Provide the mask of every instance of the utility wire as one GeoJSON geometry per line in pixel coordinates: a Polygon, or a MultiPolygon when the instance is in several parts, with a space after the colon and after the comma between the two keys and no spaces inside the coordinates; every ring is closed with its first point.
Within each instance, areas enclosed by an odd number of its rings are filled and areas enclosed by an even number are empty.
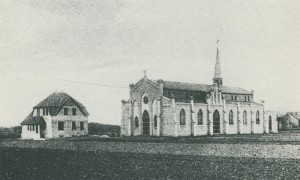
{"type": "Polygon", "coordinates": [[[79,81],[67,80],[63,79],[59,79],[57,80],[64,81],[74,83],[84,84],[98,86],[105,87],[120,88],[127,88],[129,87],[116,86],[108,85],[93,83],[91,83],[79,81]]]}

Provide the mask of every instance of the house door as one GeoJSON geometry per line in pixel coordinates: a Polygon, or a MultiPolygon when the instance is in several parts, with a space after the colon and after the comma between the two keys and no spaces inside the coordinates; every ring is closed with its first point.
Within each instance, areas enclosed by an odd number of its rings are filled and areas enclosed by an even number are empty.
{"type": "Polygon", "coordinates": [[[40,138],[45,138],[45,135],[46,131],[45,133],[46,127],[46,123],[45,125],[44,123],[40,125],[40,138]]]}
{"type": "Polygon", "coordinates": [[[150,121],[149,114],[147,110],[145,110],[143,114],[143,135],[150,135],[150,121]]]}
{"type": "Polygon", "coordinates": [[[273,130],[272,129],[272,118],[273,117],[269,116],[269,131],[273,130]]]}
{"type": "Polygon", "coordinates": [[[220,133],[220,115],[218,111],[216,109],[215,112],[213,114],[213,133],[220,133]]]}

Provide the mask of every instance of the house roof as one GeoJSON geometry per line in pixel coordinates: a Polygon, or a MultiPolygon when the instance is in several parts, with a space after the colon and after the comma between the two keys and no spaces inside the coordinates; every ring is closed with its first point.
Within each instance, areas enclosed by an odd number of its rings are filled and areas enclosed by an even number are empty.
{"type": "MultiPolygon", "coordinates": [[[[199,84],[189,83],[177,82],[167,81],[163,81],[163,88],[167,89],[180,90],[198,91],[209,92],[213,87],[213,85],[199,84]]],[[[241,88],[228,86],[220,86],[221,89],[223,93],[238,94],[253,94],[241,88]]]]}
{"type": "Polygon", "coordinates": [[[89,114],[85,106],[78,101],[76,100],[66,93],[62,92],[58,93],[59,92],[54,92],[56,93],[53,93],[49,96],[43,100],[35,106],[33,107],[36,108],[49,107],[49,111],[50,115],[57,115],[63,107],[63,106],[68,105],[73,105],[75,104],[85,116],[88,116],[89,114]]]}
{"type": "Polygon", "coordinates": [[[300,114],[293,112],[288,113],[293,116],[295,119],[300,120],[300,114]]]}
{"type": "Polygon", "coordinates": [[[45,121],[43,117],[41,116],[34,116],[33,118],[32,113],[32,111],[21,123],[21,125],[40,125],[45,124],[45,121]]]}

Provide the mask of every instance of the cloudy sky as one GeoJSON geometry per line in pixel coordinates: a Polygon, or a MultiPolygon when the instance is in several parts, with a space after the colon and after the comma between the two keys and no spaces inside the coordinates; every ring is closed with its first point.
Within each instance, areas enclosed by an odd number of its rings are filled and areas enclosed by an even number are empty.
{"type": "Polygon", "coordinates": [[[242,87],[247,90],[255,90],[255,100],[266,100],[266,109],[278,111],[300,111],[300,1],[258,0],[229,0],[225,1],[219,0],[107,0],[1,0],[0,6],[0,126],[9,126],[18,125],[30,112],[35,105],[55,91],[61,91],[66,92],[86,106],[91,115],[89,119],[92,122],[115,124],[120,124],[121,108],[121,100],[129,98],[129,84],[137,82],[143,75],[143,70],[147,69],[148,78],[187,82],[211,84],[213,74],[216,52],[216,39],[220,39],[220,54],[223,76],[225,85],[242,87]],[[127,88],[113,88],[62,81],[67,80],[124,87],[127,88]]]}

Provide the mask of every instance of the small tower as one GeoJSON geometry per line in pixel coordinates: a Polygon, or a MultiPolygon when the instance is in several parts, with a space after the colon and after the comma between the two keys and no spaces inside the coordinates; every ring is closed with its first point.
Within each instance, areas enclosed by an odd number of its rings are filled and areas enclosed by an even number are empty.
{"type": "Polygon", "coordinates": [[[216,59],[215,70],[213,80],[213,84],[223,85],[223,80],[221,72],[221,68],[219,55],[218,44],[219,40],[217,40],[217,52],[216,59]]]}

